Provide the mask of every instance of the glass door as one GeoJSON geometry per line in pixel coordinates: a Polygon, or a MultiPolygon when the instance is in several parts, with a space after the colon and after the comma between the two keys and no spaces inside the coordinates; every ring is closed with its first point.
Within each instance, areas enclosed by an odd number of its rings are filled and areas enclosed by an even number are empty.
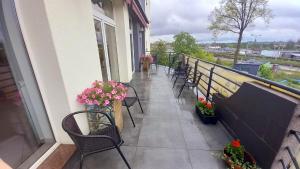
{"type": "Polygon", "coordinates": [[[115,29],[114,27],[107,24],[104,24],[105,28],[105,36],[107,51],[108,58],[109,62],[109,66],[111,75],[111,79],[117,81],[119,81],[119,71],[118,60],[117,49],[115,33],[115,29]]]}
{"type": "Polygon", "coordinates": [[[102,25],[100,21],[95,19],[94,21],[95,23],[95,28],[97,40],[98,50],[100,62],[102,74],[103,81],[107,81],[111,79],[110,77],[110,73],[108,67],[107,58],[105,52],[105,47],[104,42],[102,29],[102,25]]]}
{"type": "Polygon", "coordinates": [[[54,139],[48,119],[33,72],[18,23],[15,12],[14,1],[12,0],[7,0],[5,1],[0,1],[0,156],[1,162],[6,164],[13,168],[28,168],[54,144],[54,139]]]}
{"type": "Polygon", "coordinates": [[[95,26],[97,41],[99,53],[100,63],[102,72],[102,76],[104,81],[111,80],[119,81],[119,69],[118,60],[117,47],[116,42],[115,29],[112,25],[105,23],[101,20],[95,19],[94,22],[95,22],[95,26]]]}

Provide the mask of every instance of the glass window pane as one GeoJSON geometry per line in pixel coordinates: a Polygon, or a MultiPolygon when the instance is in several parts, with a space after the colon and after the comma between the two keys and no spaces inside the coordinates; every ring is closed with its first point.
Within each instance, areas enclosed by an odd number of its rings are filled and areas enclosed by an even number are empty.
{"type": "Polygon", "coordinates": [[[102,13],[106,16],[112,19],[114,19],[113,10],[113,4],[111,0],[106,0],[104,1],[97,3],[99,4],[95,4],[94,3],[93,8],[96,10],[102,13]]]}
{"type": "Polygon", "coordinates": [[[105,25],[106,37],[108,54],[110,67],[111,77],[112,80],[119,81],[119,77],[118,60],[117,50],[116,41],[115,32],[115,28],[109,25],[105,25]]]}
{"type": "MultiPolygon", "coordinates": [[[[20,75],[16,76],[16,70],[18,67],[12,60],[13,56],[9,55],[11,53],[7,53],[6,46],[7,42],[3,35],[2,29],[0,29],[0,113],[0,158],[7,164],[13,168],[17,168],[24,164],[25,161],[40,149],[46,150],[45,147],[50,147],[53,143],[54,140],[51,132],[46,135],[51,137],[46,137],[41,138],[36,132],[40,129],[35,127],[32,118],[34,116],[33,112],[29,111],[25,102],[23,101],[28,101],[24,96],[24,92],[22,92],[23,86],[17,85],[16,81],[20,82],[20,75]]],[[[32,163],[32,161],[27,161],[27,163],[32,163]]],[[[48,125],[47,123],[42,125],[48,125]]],[[[39,114],[41,116],[43,115],[39,114]]]]}
{"type": "Polygon", "coordinates": [[[108,76],[106,62],[104,50],[104,46],[102,33],[101,22],[97,20],[94,20],[95,24],[96,35],[97,39],[98,49],[100,60],[100,62],[102,74],[103,81],[108,81],[108,76]]]}

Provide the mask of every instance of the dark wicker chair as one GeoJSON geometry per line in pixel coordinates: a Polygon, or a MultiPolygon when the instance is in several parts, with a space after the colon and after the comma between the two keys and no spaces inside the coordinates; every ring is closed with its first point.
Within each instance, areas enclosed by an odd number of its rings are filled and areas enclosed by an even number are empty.
{"type": "Polygon", "coordinates": [[[190,76],[190,74],[187,74],[187,75],[184,82],[180,88],[178,98],[179,98],[182,92],[185,87],[192,88],[194,90],[196,87],[196,96],[198,99],[198,85],[201,79],[202,75],[202,73],[198,71],[197,71],[195,75],[197,76],[190,76]]]}
{"type": "Polygon", "coordinates": [[[132,89],[134,93],[134,96],[128,96],[123,100],[122,105],[123,106],[125,106],[126,107],[132,122],[134,127],[135,127],[135,123],[132,116],[130,111],[130,107],[132,107],[137,101],[139,105],[142,112],[143,113],[144,113],[143,109],[141,105],[140,100],[137,93],[135,88],[128,83],[126,83],[122,82],[123,85],[127,87],[132,89]]]}
{"type": "Polygon", "coordinates": [[[193,68],[188,65],[186,65],[182,71],[181,69],[180,73],[178,73],[174,76],[176,77],[174,82],[173,84],[173,88],[174,88],[177,81],[181,79],[184,80],[186,80],[187,77],[191,75],[190,74],[192,69],[193,68]]]}
{"type": "Polygon", "coordinates": [[[153,54],[155,55],[152,55],[153,61],[150,66],[152,70],[152,66],[154,65],[157,71],[158,67],[158,58],[157,54],[153,54]]]}
{"type": "Polygon", "coordinates": [[[129,169],[131,169],[131,168],[128,162],[120,149],[120,146],[123,142],[117,129],[112,119],[105,113],[97,111],[81,111],[70,114],[63,119],[62,124],[64,131],[66,131],[71,138],[75,144],[80,154],[80,169],[81,169],[83,165],[83,161],[86,156],[96,153],[116,148],[119,153],[129,169]],[[86,113],[98,113],[102,115],[100,116],[106,117],[110,123],[108,124],[106,123],[104,128],[99,130],[96,134],[90,135],[83,135],[76,122],[74,116],[78,114],[83,114],[86,113]]]}

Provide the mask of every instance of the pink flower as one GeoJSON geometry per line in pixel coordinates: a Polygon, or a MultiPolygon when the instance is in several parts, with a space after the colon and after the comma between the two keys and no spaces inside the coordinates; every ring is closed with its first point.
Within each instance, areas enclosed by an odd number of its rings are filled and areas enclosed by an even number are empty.
{"type": "Polygon", "coordinates": [[[106,106],[110,104],[110,101],[109,100],[105,100],[104,102],[104,106],[106,106]]]}
{"type": "Polygon", "coordinates": [[[92,98],[95,99],[97,97],[94,95],[92,95],[92,98]]]}
{"type": "Polygon", "coordinates": [[[82,95],[81,98],[83,99],[87,99],[87,96],[86,95],[82,95]]]}
{"type": "Polygon", "coordinates": [[[112,95],[109,93],[108,93],[105,95],[111,99],[112,95]]]}
{"type": "Polygon", "coordinates": [[[114,88],[111,92],[112,95],[113,93],[113,95],[117,93],[117,92],[114,88]]]}
{"type": "Polygon", "coordinates": [[[96,92],[98,94],[102,93],[103,92],[102,89],[97,89],[96,92]]]}
{"type": "Polygon", "coordinates": [[[99,105],[101,104],[97,101],[99,100],[94,100],[94,104],[99,105]]]}
{"type": "Polygon", "coordinates": [[[122,98],[122,97],[118,95],[116,96],[115,97],[116,100],[121,100],[122,98]]]}

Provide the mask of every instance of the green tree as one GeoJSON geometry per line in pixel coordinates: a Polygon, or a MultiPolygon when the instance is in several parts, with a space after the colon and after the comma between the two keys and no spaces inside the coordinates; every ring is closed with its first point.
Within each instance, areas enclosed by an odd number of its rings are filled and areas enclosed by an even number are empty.
{"type": "Polygon", "coordinates": [[[205,51],[204,50],[199,48],[198,51],[193,55],[197,58],[211,62],[215,62],[215,59],[213,54],[205,51]]]}
{"type": "Polygon", "coordinates": [[[270,64],[262,64],[259,68],[258,74],[259,76],[264,78],[267,79],[272,80],[273,78],[273,74],[272,69],[270,64]]]}
{"type": "Polygon", "coordinates": [[[158,64],[161,65],[167,65],[168,63],[168,56],[166,52],[167,52],[167,49],[166,42],[162,40],[156,42],[152,44],[151,45],[151,53],[152,55],[156,55],[158,58],[158,64]]]}
{"type": "Polygon", "coordinates": [[[214,35],[217,35],[223,32],[230,32],[238,34],[238,40],[234,57],[234,63],[237,63],[239,52],[241,45],[243,34],[246,28],[251,24],[258,18],[263,18],[266,23],[268,23],[270,18],[272,17],[271,10],[267,8],[268,0],[222,0],[220,3],[220,7],[213,10],[208,18],[211,20],[211,24],[209,27],[210,30],[212,30],[214,35]]]}
{"type": "Polygon", "coordinates": [[[174,36],[174,40],[175,40],[172,44],[173,49],[177,54],[181,54],[182,53],[190,55],[194,54],[198,51],[199,47],[196,43],[196,39],[188,33],[186,32],[182,32],[174,36]]]}

